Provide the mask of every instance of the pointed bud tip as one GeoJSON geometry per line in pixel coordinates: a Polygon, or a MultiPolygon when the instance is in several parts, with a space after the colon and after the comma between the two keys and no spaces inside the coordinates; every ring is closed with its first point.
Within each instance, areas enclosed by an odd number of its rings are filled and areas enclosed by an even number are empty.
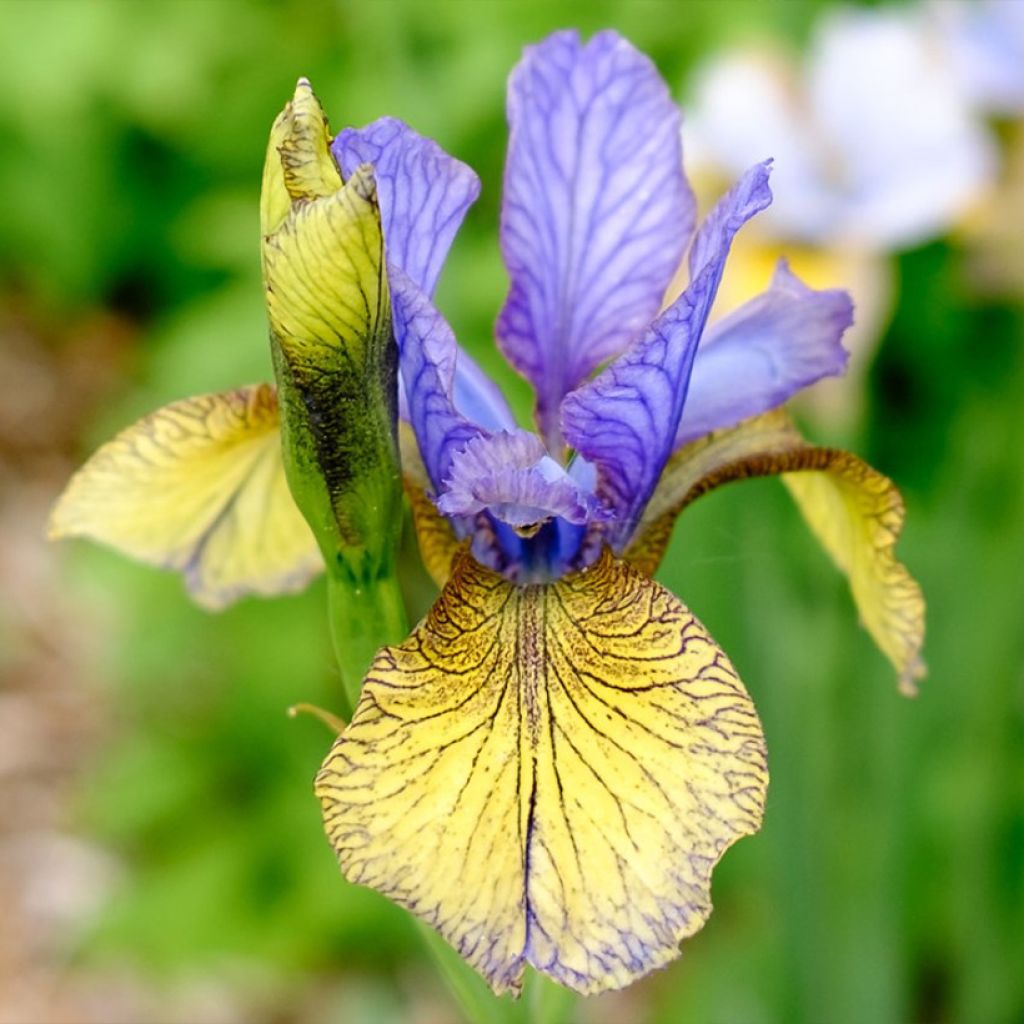
{"type": "Polygon", "coordinates": [[[313,109],[322,115],[320,105],[309,79],[305,76],[299,76],[289,106],[294,110],[300,110],[313,109]]]}
{"type": "Polygon", "coordinates": [[[330,150],[331,140],[327,118],[307,78],[303,76],[298,79],[293,95],[273,125],[268,148],[264,179],[264,199],[263,236],[267,236],[277,229],[286,217],[291,203],[297,200],[307,200],[331,194],[343,185],[340,172],[330,150]]]}

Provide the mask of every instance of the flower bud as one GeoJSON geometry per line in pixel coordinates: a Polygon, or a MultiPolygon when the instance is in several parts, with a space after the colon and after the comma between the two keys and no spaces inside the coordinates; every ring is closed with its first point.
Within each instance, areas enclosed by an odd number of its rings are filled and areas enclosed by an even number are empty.
{"type": "Polygon", "coordinates": [[[303,79],[271,130],[261,198],[262,263],[273,356],[281,406],[283,451],[288,482],[296,502],[311,527],[332,575],[339,572],[358,582],[391,573],[401,525],[401,479],[397,441],[397,350],[393,336],[380,218],[372,169],[361,165],[345,183],[330,151],[326,119],[307,81],[303,79]]]}

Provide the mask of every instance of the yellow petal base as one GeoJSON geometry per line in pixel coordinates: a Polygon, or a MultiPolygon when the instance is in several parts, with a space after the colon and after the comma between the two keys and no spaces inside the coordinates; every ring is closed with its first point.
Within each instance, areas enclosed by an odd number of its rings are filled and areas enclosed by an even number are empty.
{"type": "Polygon", "coordinates": [[[700,929],[710,912],[710,872],[729,844],[760,826],[767,781],[763,735],[753,705],[725,655],[673,594],[607,553],[591,569],[549,584],[517,587],[463,555],[432,612],[402,645],[381,650],[367,677],[352,723],[335,743],[316,782],[328,833],[347,878],[375,888],[437,929],[498,993],[519,988],[525,963],[583,994],[621,987],[678,956],[678,942],[700,929]]]}

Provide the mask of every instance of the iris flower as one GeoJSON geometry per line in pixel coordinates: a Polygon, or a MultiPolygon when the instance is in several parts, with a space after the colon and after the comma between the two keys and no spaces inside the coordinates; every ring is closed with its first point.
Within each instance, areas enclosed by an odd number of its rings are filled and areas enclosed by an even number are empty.
{"type": "MultiPolygon", "coordinates": [[[[920,591],[893,554],[904,512],[893,484],[852,455],[805,443],[780,407],[791,394],[846,365],[841,339],[853,313],[845,292],[811,290],[781,263],[769,289],[709,329],[707,323],[735,232],[771,202],[768,161],[752,166],[696,227],[695,201],[683,171],[679,112],[652,63],[613,31],[587,41],[561,31],[527,50],[508,82],[509,146],[501,221],[501,248],[511,285],[495,329],[502,352],[535,389],[537,434],[519,427],[497,388],[464,353],[431,298],[446,254],[480,184],[470,169],[397,120],[386,118],[329,140],[318,105],[304,81],[274,130],[264,202],[265,254],[273,330],[319,339],[323,323],[390,313],[398,352],[403,472],[425,563],[443,589],[432,610],[404,641],[378,650],[352,716],[315,781],[328,835],[348,879],[377,889],[436,929],[499,992],[519,989],[526,964],[581,993],[621,987],[670,960],[710,914],[710,872],[729,845],[760,826],[767,780],[764,738],[753,704],[725,653],[680,600],[652,579],[681,508],[724,482],[778,473],[850,584],[863,621],[909,689],[919,672],[924,610],[920,591]],[[386,270],[370,298],[355,287],[315,318],[320,292],[347,267],[354,236],[338,237],[321,211],[355,187],[365,201],[371,168],[386,270]],[[313,223],[290,263],[287,289],[272,263],[287,256],[275,232],[286,215],[284,232],[313,223]],[[679,296],[665,294],[684,259],[689,280],[679,296]]],[[[102,536],[184,570],[198,596],[217,604],[245,589],[266,592],[294,587],[312,572],[316,552],[284,486],[271,388],[206,398],[201,416],[175,426],[183,438],[202,420],[206,447],[223,456],[176,547],[140,544],[124,482],[126,464],[141,494],[185,462],[168,446],[146,448],[153,426],[131,428],[82,470],[55,514],[56,530],[102,536]],[[105,528],[113,504],[122,533],[105,528]]],[[[362,242],[374,252],[379,244],[368,220],[362,242]]]]}

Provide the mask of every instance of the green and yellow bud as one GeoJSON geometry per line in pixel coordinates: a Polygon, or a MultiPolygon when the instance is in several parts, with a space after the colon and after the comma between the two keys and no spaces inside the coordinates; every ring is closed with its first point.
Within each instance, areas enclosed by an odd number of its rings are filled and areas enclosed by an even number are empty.
{"type": "Polygon", "coordinates": [[[330,576],[365,584],[392,574],[401,524],[401,478],[397,439],[397,350],[393,336],[379,212],[371,168],[362,166],[344,183],[329,148],[330,138],[323,112],[307,81],[300,80],[293,98],[273,125],[264,173],[261,205],[262,261],[272,349],[280,400],[284,459],[289,486],[320,547],[330,576]]]}

